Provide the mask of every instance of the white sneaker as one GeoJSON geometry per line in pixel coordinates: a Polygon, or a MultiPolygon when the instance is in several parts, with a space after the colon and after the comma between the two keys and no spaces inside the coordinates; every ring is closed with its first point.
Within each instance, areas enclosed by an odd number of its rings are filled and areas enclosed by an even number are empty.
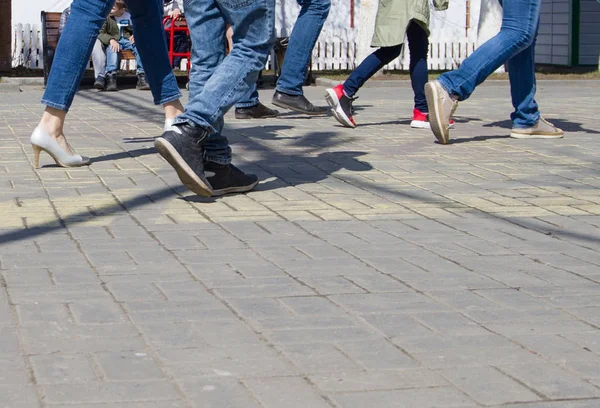
{"type": "Polygon", "coordinates": [[[441,85],[437,80],[427,82],[425,86],[425,90],[429,111],[429,120],[431,125],[431,129],[440,144],[449,144],[449,131],[451,118],[455,111],[458,105],[458,101],[454,100],[451,96],[441,85]]]}
{"type": "Polygon", "coordinates": [[[562,138],[564,134],[563,130],[560,129],[548,122],[541,116],[538,122],[535,126],[527,128],[518,128],[512,127],[510,136],[513,138],[526,139],[532,139],[536,138],[547,139],[562,138]]]}

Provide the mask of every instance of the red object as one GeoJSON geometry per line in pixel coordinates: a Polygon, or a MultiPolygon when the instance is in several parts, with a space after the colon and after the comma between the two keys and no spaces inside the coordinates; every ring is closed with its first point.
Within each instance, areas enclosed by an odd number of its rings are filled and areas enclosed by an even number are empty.
{"type": "Polygon", "coordinates": [[[350,28],[354,28],[354,23],[355,7],[354,0],[350,0],[350,28]]]}
{"type": "Polygon", "coordinates": [[[170,33],[168,46],[169,56],[171,66],[173,66],[174,58],[179,57],[187,58],[187,70],[189,73],[191,62],[191,52],[174,52],[174,36],[175,32],[185,32],[189,38],[190,32],[187,23],[184,17],[180,16],[175,19],[168,16],[163,19],[163,26],[166,32],[170,33]]]}

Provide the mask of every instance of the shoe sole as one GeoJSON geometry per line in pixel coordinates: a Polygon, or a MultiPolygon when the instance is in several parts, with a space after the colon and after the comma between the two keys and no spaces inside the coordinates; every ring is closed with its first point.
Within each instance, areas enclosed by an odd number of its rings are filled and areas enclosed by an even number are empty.
{"type": "Polygon", "coordinates": [[[228,188],[217,190],[213,190],[213,196],[218,196],[235,193],[243,193],[248,192],[255,188],[257,184],[258,186],[259,181],[257,179],[257,181],[247,186],[230,187],[228,188]]]}
{"type": "Polygon", "coordinates": [[[449,140],[449,134],[448,129],[444,129],[444,124],[441,117],[441,110],[439,105],[440,101],[439,93],[437,87],[431,83],[427,83],[425,86],[425,92],[428,105],[428,109],[430,114],[430,124],[432,132],[440,144],[448,144],[449,140]],[[431,114],[433,111],[433,120],[431,120],[431,114]]]}
{"type": "Polygon", "coordinates": [[[328,104],[330,105],[332,113],[336,120],[345,127],[355,128],[356,126],[347,116],[341,107],[338,100],[337,95],[333,89],[327,89],[326,91],[325,98],[328,104]]]}
{"type": "Polygon", "coordinates": [[[155,147],[160,155],[174,168],[181,182],[190,190],[198,195],[206,197],[211,197],[213,194],[212,188],[199,177],[189,166],[177,151],[166,139],[160,137],[155,140],[155,147]]]}
{"type": "MultiPolygon", "coordinates": [[[[412,128],[425,129],[431,129],[431,126],[429,122],[417,121],[413,121],[415,120],[411,121],[410,125],[412,128]]],[[[449,125],[449,129],[453,129],[454,127],[454,123],[452,123],[449,125]]]]}
{"type": "Polygon", "coordinates": [[[528,134],[511,132],[510,136],[511,138],[522,139],[556,139],[563,138],[565,134],[528,134]]]}
{"type": "Polygon", "coordinates": [[[282,108],[290,110],[312,116],[322,116],[327,114],[327,112],[323,112],[321,113],[302,110],[295,107],[276,100],[272,100],[272,104],[281,108],[282,108]]]}
{"type": "Polygon", "coordinates": [[[429,123],[427,122],[421,121],[417,121],[413,120],[410,124],[411,128],[426,129],[430,129],[431,127],[429,123]]]}
{"type": "Polygon", "coordinates": [[[105,88],[105,86],[103,85],[98,84],[94,84],[94,88],[98,90],[104,90],[105,88]]]}

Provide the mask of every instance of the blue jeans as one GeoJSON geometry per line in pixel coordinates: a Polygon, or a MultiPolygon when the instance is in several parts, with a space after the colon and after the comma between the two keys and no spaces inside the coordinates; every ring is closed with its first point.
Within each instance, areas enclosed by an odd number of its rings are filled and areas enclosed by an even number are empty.
{"type": "MultiPolygon", "coordinates": [[[[71,15],[61,36],[54,59],[47,86],[41,103],[68,112],[88,62],[100,29],[113,6],[114,0],[74,0],[71,6],[71,15]]],[[[170,66],[162,22],[162,0],[126,0],[128,10],[132,16],[137,48],[142,61],[145,61],[146,73],[155,104],[162,104],[180,99],[181,95],[174,75],[170,66]]]]}
{"type": "MultiPolygon", "coordinates": [[[[409,69],[414,96],[414,107],[422,112],[427,113],[428,109],[424,89],[428,76],[427,60],[429,44],[427,34],[423,28],[415,22],[411,22],[408,27],[407,34],[409,44],[410,60],[409,69]]],[[[401,44],[395,46],[379,48],[367,57],[350,75],[343,85],[346,95],[351,96],[355,95],[366,81],[382,68],[400,55],[403,45],[401,44]]]]}
{"type": "Polygon", "coordinates": [[[330,0],[296,0],[301,7],[300,12],[289,39],[281,74],[278,80],[276,88],[277,91],[291,95],[303,95],[303,86],[313,49],[329,13],[331,3],[330,0]]]}
{"type": "MultiPolygon", "coordinates": [[[[136,59],[136,64],[137,66],[136,71],[138,75],[144,73],[143,65],[138,52],[136,46],[127,39],[122,37],[118,42],[121,50],[133,51],[136,59]]],[[[118,52],[114,52],[109,45],[107,48],[107,61],[106,72],[110,73],[117,70],[118,60],[118,52]]]]}
{"type": "Polygon", "coordinates": [[[537,103],[534,98],[536,90],[535,67],[535,45],[540,17],[541,0],[503,0],[503,20],[500,32],[482,45],[462,63],[459,69],[441,75],[438,80],[443,88],[450,93],[458,96],[459,100],[465,100],[471,95],[477,85],[483,82],[494,71],[507,62],[511,88],[512,103],[515,110],[511,115],[514,128],[524,128],[534,126],[539,120],[540,115],[537,103]]]}
{"type": "Polygon", "coordinates": [[[186,123],[206,129],[211,133],[204,145],[206,161],[229,165],[231,161],[231,151],[228,140],[222,133],[224,124],[223,116],[236,102],[250,94],[255,87],[259,72],[264,66],[272,45],[275,0],[187,0],[185,4],[186,18],[190,31],[192,43],[191,57],[192,61],[189,86],[190,90],[190,99],[183,114],[176,119],[175,123],[186,123]],[[234,47],[226,57],[223,41],[207,41],[207,39],[225,38],[225,25],[227,21],[232,26],[234,47]]]}

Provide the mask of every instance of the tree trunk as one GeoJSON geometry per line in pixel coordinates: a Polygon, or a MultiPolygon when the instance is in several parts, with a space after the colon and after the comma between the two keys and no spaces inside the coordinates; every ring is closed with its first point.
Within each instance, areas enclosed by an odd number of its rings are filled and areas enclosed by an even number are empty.
{"type": "Polygon", "coordinates": [[[10,71],[11,67],[11,28],[12,24],[11,13],[11,0],[0,0],[0,68],[0,72],[6,72],[10,71]]]}

